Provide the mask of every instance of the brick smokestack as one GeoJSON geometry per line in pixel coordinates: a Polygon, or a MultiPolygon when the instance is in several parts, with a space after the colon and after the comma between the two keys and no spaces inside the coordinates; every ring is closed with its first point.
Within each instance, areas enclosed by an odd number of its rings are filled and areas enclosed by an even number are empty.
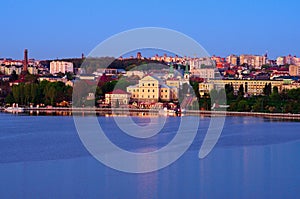
{"type": "Polygon", "coordinates": [[[24,56],[23,67],[23,71],[27,71],[28,69],[28,51],[26,48],[24,51],[24,56]]]}

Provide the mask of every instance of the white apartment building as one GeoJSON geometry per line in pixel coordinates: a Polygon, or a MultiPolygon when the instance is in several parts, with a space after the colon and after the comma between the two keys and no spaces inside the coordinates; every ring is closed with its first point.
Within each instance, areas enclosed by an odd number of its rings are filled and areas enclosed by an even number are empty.
{"type": "Polygon", "coordinates": [[[62,73],[70,72],[74,72],[73,64],[72,62],[58,61],[52,61],[50,64],[50,73],[53,74],[61,72],[62,73]]]}

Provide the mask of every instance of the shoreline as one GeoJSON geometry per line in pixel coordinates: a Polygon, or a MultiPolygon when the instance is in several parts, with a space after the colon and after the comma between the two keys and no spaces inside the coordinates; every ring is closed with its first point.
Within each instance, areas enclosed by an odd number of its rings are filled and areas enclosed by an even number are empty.
{"type": "MultiPolygon", "coordinates": [[[[191,110],[187,110],[182,113],[169,112],[165,112],[160,109],[143,109],[121,108],[95,108],[89,107],[83,108],[61,107],[53,107],[49,108],[45,107],[39,108],[24,108],[25,113],[29,112],[33,112],[52,113],[59,112],[82,113],[94,113],[111,114],[115,114],[138,113],[146,113],[162,115],[169,116],[213,116],[217,117],[230,116],[240,116],[261,117],[268,118],[283,119],[296,120],[300,120],[300,114],[282,113],[271,113],[249,112],[242,112],[220,111],[211,111],[191,110]]],[[[1,112],[5,112],[5,110],[2,106],[0,109],[1,112]]]]}

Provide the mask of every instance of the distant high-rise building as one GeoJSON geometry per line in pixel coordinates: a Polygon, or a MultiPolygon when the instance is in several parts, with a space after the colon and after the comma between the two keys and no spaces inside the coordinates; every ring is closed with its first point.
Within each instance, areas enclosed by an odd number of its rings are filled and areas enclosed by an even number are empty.
{"type": "Polygon", "coordinates": [[[252,55],[240,55],[240,64],[243,65],[241,64],[246,64],[250,66],[252,66],[258,69],[262,69],[260,68],[267,63],[267,57],[266,55],[262,56],[252,55]]]}
{"type": "Polygon", "coordinates": [[[289,68],[289,74],[292,76],[299,76],[300,74],[300,66],[292,65],[290,65],[289,68]]]}
{"type": "Polygon", "coordinates": [[[23,71],[27,71],[28,69],[28,50],[26,49],[25,48],[24,53],[23,67],[23,71]]]}
{"type": "Polygon", "coordinates": [[[235,55],[231,55],[226,58],[227,63],[229,63],[231,65],[236,66],[240,65],[240,57],[235,55]]]}
{"type": "Polygon", "coordinates": [[[72,62],[58,61],[54,61],[50,62],[50,73],[53,74],[61,72],[62,73],[71,72],[73,73],[74,71],[73,64],[72,62]]]}

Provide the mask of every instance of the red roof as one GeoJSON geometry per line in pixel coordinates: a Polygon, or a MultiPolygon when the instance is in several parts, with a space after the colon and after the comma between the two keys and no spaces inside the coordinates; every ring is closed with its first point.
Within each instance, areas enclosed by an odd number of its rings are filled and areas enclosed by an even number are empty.
{"type": "Polygon", "coordinates": [[[114,91],[107,93],[110,94],[131,94],[120,89],[115,89],[117,90],[112,90],[114,91]]]}

